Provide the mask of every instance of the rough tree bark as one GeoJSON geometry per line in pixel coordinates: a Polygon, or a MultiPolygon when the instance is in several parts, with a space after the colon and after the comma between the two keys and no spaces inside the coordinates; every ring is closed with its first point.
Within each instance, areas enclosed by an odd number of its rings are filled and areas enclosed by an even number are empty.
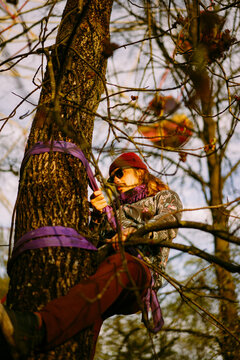
{"type": "MultiPolygon", "coordinates": [[[[104,50],[109,34],[109,21],[112,4],[112,0],[92,0],[82,1],[68,0],[65,8],[55,44],[50,52],[44,49],[48,61],[39,104],[27,144],[27,150],[39,141],[63,140],[73,142],[83,150],[88,157],[90,151],[94,118],[104,86],[106,66],[107,61],[104,50]]],[[[88,221],[87,180],[85,171],[80,161],[70,155],[52,152],[32,156],[21,173],[16,208],[15,235],[15,241],[30,230],[39,228],[43,226],[54,226],[59,225],[73,228],[82,234],[87,234],[88,221]]],[[[7,302],[11,307],[21,310],[38,310],[51,299],[66,294],[69,288],[94,272],[96,267],[95,254],[83,249],[55,247],[27,251],[19,256],[13,264],[10,273],[10,284],[7,302]]],[[[89,359],[92,348],[92,329],[90,328],[79,334],[73,339],[47,353],[31,357],[31,359],[89,359]]]]}

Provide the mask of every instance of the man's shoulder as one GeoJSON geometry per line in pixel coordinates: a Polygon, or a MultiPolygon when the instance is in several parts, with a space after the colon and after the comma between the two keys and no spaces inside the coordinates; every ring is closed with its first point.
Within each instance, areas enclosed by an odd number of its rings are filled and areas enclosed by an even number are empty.
{"type": "Polygon", "coordinates": [[[177,208],[182,208],[182,203],[180,198],[178,194],[174,191],[170,189],[167,189],[165,190],[160,191],[154,196],[155,200],[155,201],[163,203],[164,202],[168,204],[173,204],[177,205],[177,208]]]}

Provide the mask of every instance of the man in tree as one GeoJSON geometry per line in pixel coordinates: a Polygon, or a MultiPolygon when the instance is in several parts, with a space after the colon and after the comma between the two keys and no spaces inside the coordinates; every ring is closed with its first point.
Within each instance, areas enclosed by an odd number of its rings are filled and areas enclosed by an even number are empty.
{"type": "MultiPolygon", "coordinates": [[[[164,269],[167,261],[169,250],[153,244],[155,240],[166,240],[171,242],[177,233],[176,229],[163,230],[148,234],[149,244],[127,247],[125,252],[120,251],[121,247],[119,243],[125,242],[128,236],[142,226],[156,221],[169,224],[180,219],[181,203],[177,194],[169,189],[162,181],[149,173],[146,164],[134,153],[130,152],[120,155],[111,165],[109,171],[109,180],[116,188],[120,195],[113,204],[116,209],[117,228],[113,229],[109,226],[107,215],[102,212],[108,206],[101,191],[95,191],[91,202],[94,209],[94,226],[103,235],[103,239],[110,243],[116,252],[106,258],[100,265],[96,273],[88,279],[73,287],[68,294],[50,302],[39,312],[16,312],[6,307],[0,306],[0,325],[2,330],[1,347],[12,352],[14,358],[15,353],[27,356],[33,350],[49,349],[63,343],[88,326],[95,326],[95,340],[96,340],[102,321],[115,314],[131,314],[143,309],[144,321],[148,327],[143,304],[147,297],[156,301],[156,295],[151,287],[153,283],[155,290],[159,288],[161,279],[153,272],[152,277],[150,270],[143,261],[147,257],[149,262],[157,265],[164,269]],[[114,231],[115,235],[106,240],[114,231]],[[116,232],[119,228],[121,236],[116,232]]],[[[160,309],[155,302],[151,302],[154,322],[154,332],[158,331],[164,325],[160,309]]]]}

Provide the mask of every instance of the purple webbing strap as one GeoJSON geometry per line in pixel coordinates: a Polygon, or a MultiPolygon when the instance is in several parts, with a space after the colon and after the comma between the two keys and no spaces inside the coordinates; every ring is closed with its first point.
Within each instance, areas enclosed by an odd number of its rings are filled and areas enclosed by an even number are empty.
{"type": "Polygon", "coordinates": [[[22,236],[16,243],[14,247],[12,255],[11,260],[17,257],[21,253],[26,250],[52,246],[73,247],[82,248],[90,250],[97,250],[97,248],[89,242],[86,238],[81,235],[74,229],[61,226],[47,226],[43,227],[30,231],[22,236]]]}
{"type": "Polygon", "coordinates": [[[80,248],[88,250],[93,250],[97,251],[97,248],[89,241],[84,237],[78,233],[75,229],[61,226],[47,226],[43,227],[30,231],[22,236],[19,240],[15,243],[11,258],[8,262],[8,273],[10,273],[11,267],[14,259],[24,251],[34,249],[48,247],[59,247],[57,246],[66,247],[71,247],[80,248]]]}
{"type": "Polygon", "coordinates": [[[161,330],[161,329],[164,324],[164,320],[162,314],[161,309],[156,293],[153,289],[149,289],[150,293],[151,291],[150,298],[150,305],[152,313],[154,325],[154,327],[152,330],[153,333],[156,333],[161,330]]]}
{"type": "MultiPolygon", "coordinates": [[[[154,326],[150,328],[147,323],[145,324],[148,329],[153,333],[156,333],[160,331],[164,324],[164,320],[162,314],[161,308],[155,291],[153,290],[154,282],[153,278],[152,277],[152,281],[150,289],[149,287],[147,293],[143,299],[142,299],[145,305],[147,311],[149,311],[149,309],[151,309],[153,321],[154,326]]],[[[137,256],[140,258],[142,257],[137,256]]]]}

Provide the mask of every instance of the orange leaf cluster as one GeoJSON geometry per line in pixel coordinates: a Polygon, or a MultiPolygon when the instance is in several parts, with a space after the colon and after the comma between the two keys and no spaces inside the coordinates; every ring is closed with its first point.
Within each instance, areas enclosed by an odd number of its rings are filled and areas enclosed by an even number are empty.
{"type": "Polygon", "coordinates": [[[178,148],[184,145],[190,138],[192,134],[193,126],[192,122],[189,120],[185,114],[175,114],[169,119],[161,119],[155,123],[150,124],[146,124],[138,126],[138,131],[145,137],[150,141],[158,145],[166,147],[178,148]]]}
{"type": "Polygon", "coordinates": [[[214,138],[210,140],[210,143],[204,146],[204,151],[207,153],[211,152],[209,151],[214,151],[216,148],[216,138],[214,138]]]}

